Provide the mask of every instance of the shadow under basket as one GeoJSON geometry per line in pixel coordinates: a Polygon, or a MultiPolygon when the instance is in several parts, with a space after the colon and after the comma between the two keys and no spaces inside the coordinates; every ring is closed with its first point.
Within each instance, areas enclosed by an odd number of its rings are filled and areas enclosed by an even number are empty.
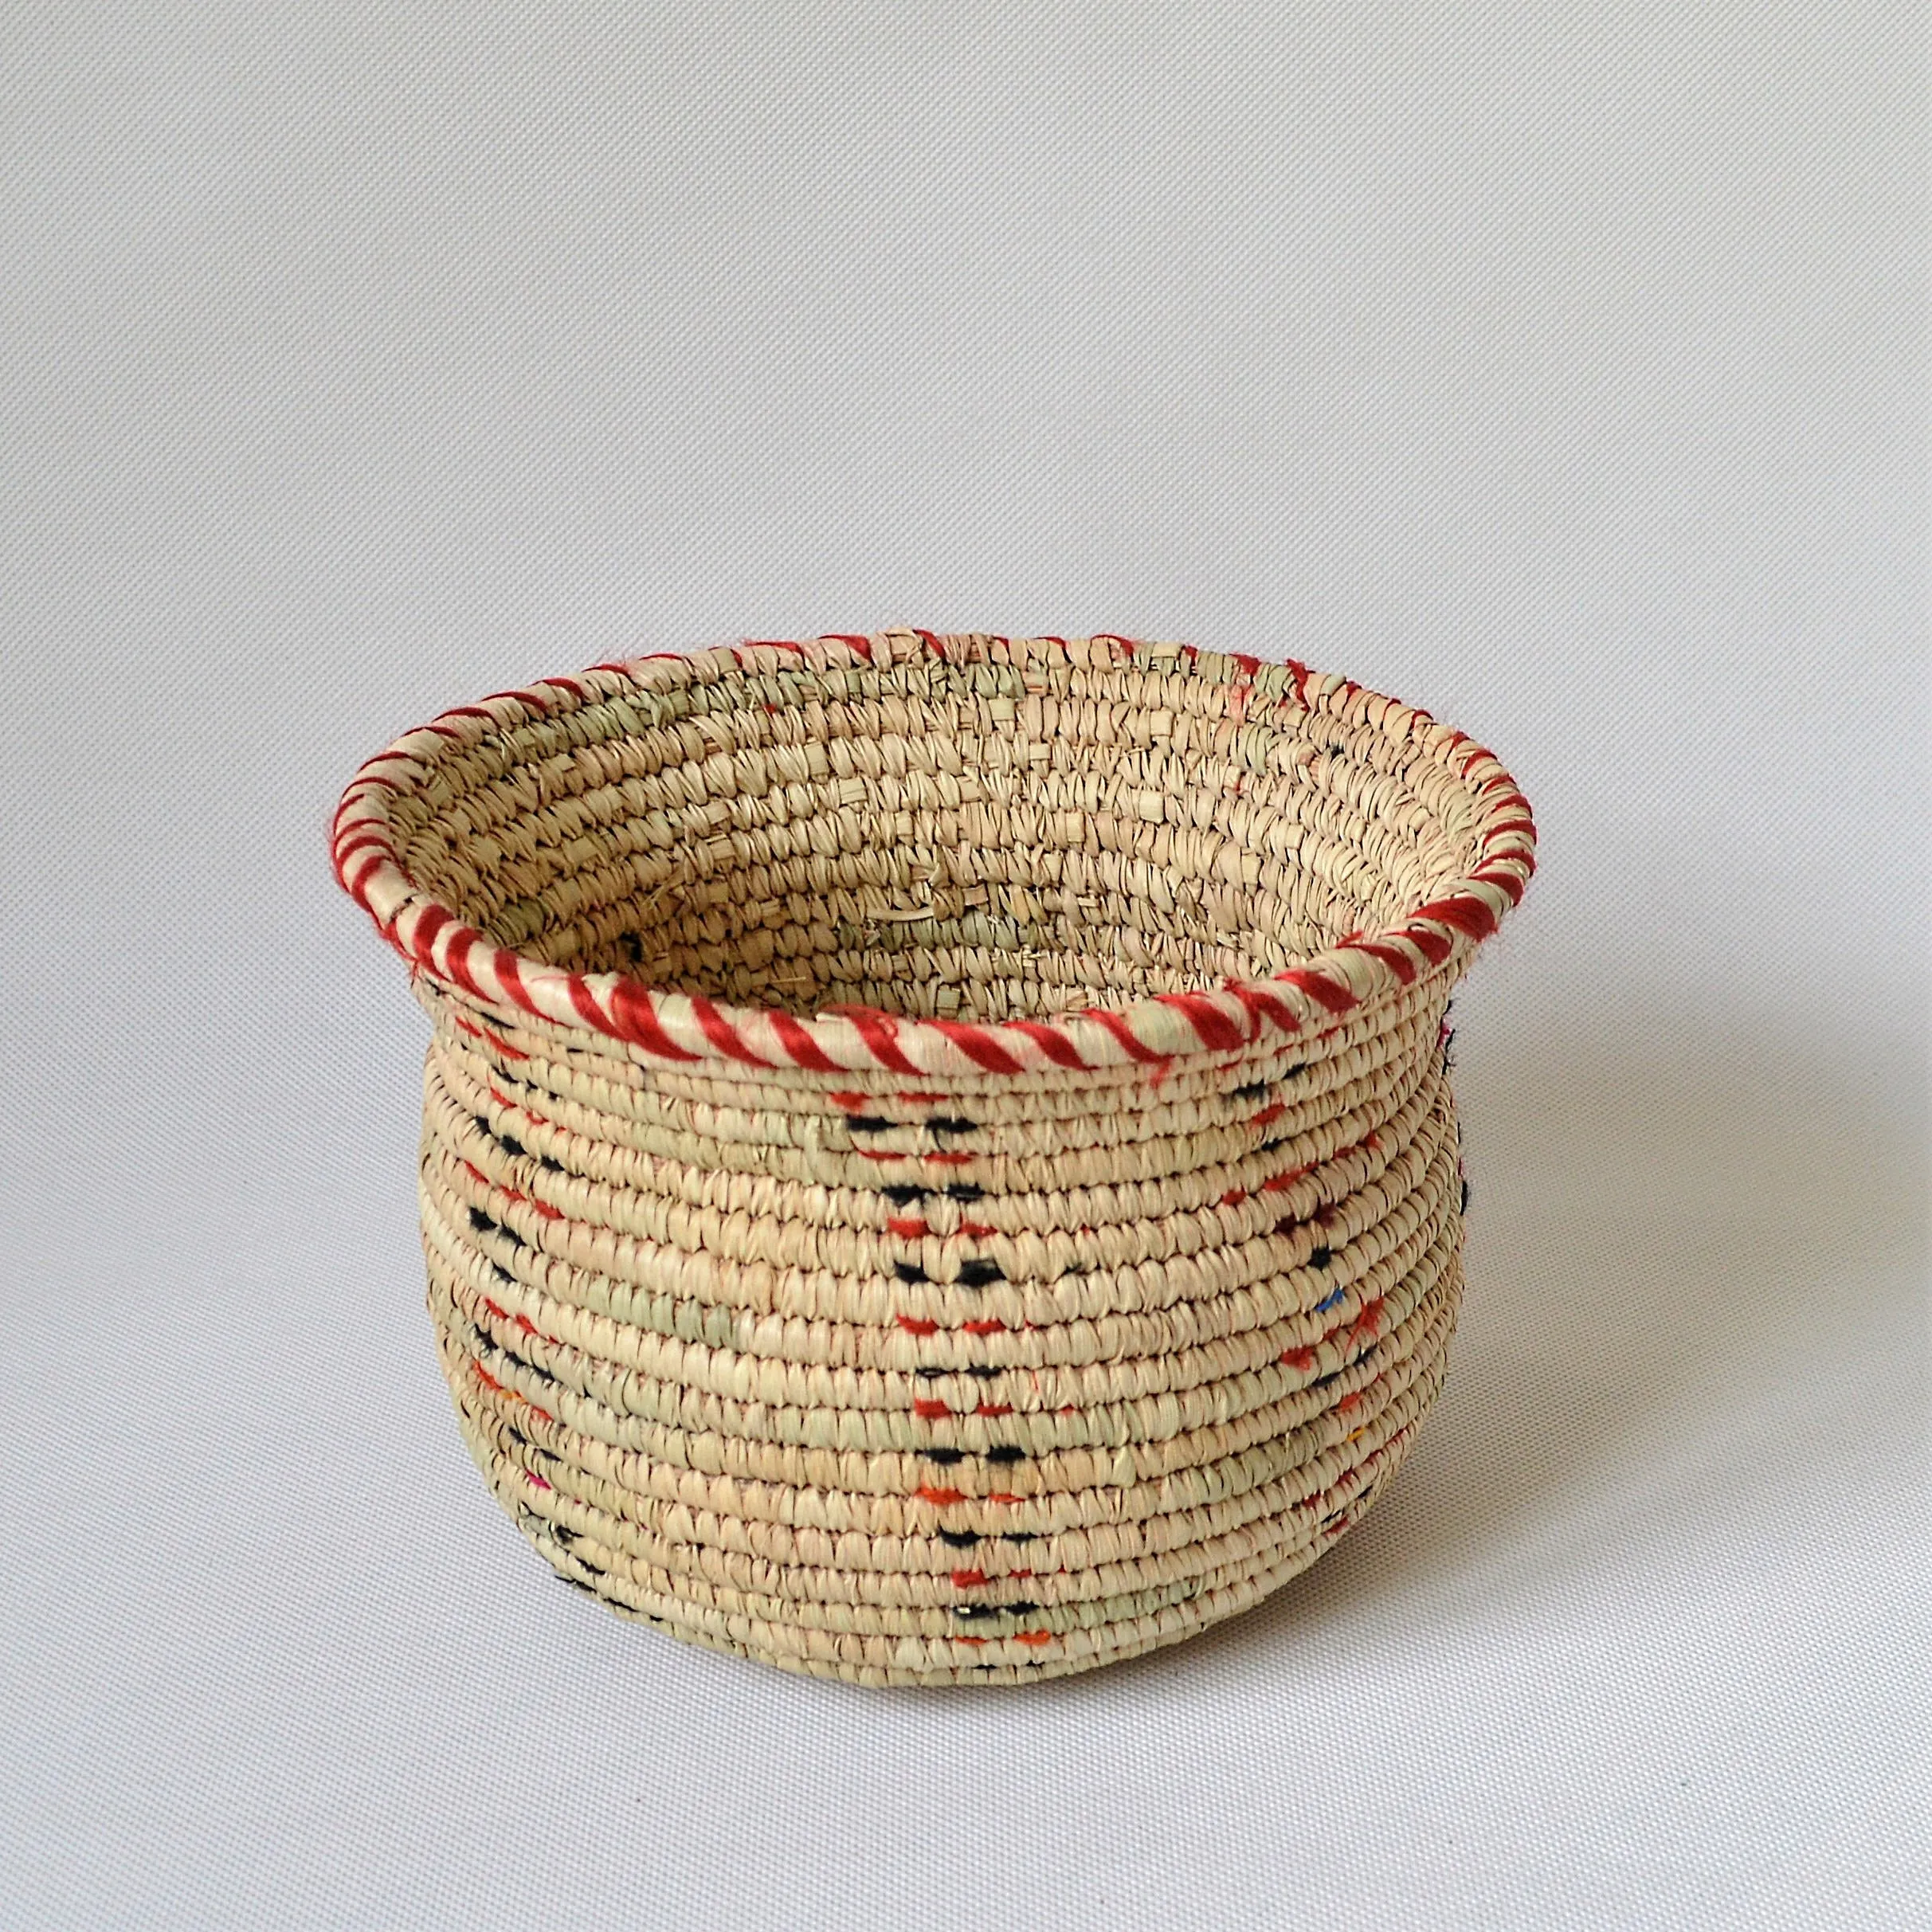
{"type": "Polygon", "coordinates": [[[1399,1466],[1440,1384],[1461,1287],[1461,1174],[1445,1022],[1452,991],[1533,872],[1531,813],[1498,760],[1460,732],[1339,676],[1162,643],[889,632],[605,664],[451,710],[368,762],[347,789],[334,828],[336,873],[402,955],[431,1021],[419,1179],[430,1312],[464,1436],[504,1510],[567,1583],[672,1635],[803,1672],[875,1684],[1032,1682],[1174,1643],[1257,1602],[1358,1522],[1399,1466]]]}

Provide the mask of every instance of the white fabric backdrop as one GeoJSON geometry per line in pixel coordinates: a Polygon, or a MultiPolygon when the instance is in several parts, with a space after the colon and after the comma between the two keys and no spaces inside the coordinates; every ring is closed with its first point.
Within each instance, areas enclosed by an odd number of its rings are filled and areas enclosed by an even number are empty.
{"type": "Polygon", "coordinates": [[[0,22],[0,623],[8,732],[0,770],[0,1922],[15,1924],[994,1927],[1904,1925],[1926,1909],[1926,62],[1919,10],[1902,4],[1462,6],[15,6],[0,22]],[[884,1695],[799,1681],[625,1627],[555,1584],[488,1499],[457,1441],[423,1313],[411,1189],[422,1023],[397,966],[327,874],[326,821],[356,762],[445,704],[638,649],[897,623],[1021,632],[1109,629],[1303,658],[1428,707],[1498,750],[1537,807],[1543,871],[1456,1005],[1472,1204],[1468,1299],[1448,1390],[1399,1483],[1366,1526],[1259,1612],[1156,1658],[1026,1691],[884,1695]]]}

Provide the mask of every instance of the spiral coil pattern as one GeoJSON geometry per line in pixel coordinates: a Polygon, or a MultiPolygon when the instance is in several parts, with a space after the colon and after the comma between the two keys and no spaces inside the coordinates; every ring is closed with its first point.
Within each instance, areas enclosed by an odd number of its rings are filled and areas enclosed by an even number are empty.
{"type": "Polygon", "coordinates": [[[1036,1680],[1167,1644],[1259,1601],[1358,1522],[1399,1466],[1441,1381],[1461,1288],[1461,1173],[1444,1019],[1453,986],[1530,874],[1534,833],[1520,794],[1489,754],[1427,717],[1338,679],[1151,644],[884,633],[609,665],[449,713],[362,768],[337,815],[337,871],[404,955],[434,1029],[425,1071],[420,1186],[431,1315],[464,1439],[505,1510],[567,1582],[671,1633],[804,1671],[873,1683],[1036,1680]]]}

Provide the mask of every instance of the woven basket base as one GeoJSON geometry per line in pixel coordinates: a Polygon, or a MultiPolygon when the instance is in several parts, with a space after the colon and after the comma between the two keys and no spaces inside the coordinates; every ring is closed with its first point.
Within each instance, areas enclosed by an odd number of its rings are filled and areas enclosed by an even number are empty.
{"type": "MultiPolygon", "coordinates": [[[[1297,1544],[1284,1540],[1268,1558],[1180,1603],[1109,1624],[1088,1644],[1064,1644],[1052,1656],[961,1663],[942,1659],[927,1664],[891,1664],[866,1660],[880,1640],[841,1640],[805,1648],[795,1626],[713,1613],[697,1616],[674,1599],[652,1595],[620,1577],[588,1566],[549,1534],[547,1522],[525,1507],[520,1473],[492,1457],[488,1439],[462,1401],[460,1363],[445,1355],[454,1404],[466,1444],[504,1511],[561,1579],[626,1620],[642,1623],[685,1643],[769,1664],[788,1672],[876,1687],[1036,1683],[1113,1664],[1174,1645],[1253,1608],[1311,1565],[1346,1530],[1360,1524],[1403,1465],[1418,1424],[1440,1389],[1444,1365],[1433,1364],[1413,1417],[1383,1451],[1373,1472],[1338,1515],[1297,1544]]],[[[1460,1271],[1451,1307],[1460,1295],[1460,1271]]]]}
{"type": "MultiPolygon", "coordinates": [[[[490,1354],[489,1337],[465,1315],[433,1244],[429,1309],[437,1326],[439,1354],[466,1445],[506,1513],[562,1580],[618,1614],[687,1641],[800,1673],[873,1686],[1036,1682],[1104,1665],[1175,1643],[1252,1606],[1311,1564],[1364,1518],[1401,1465],[1441,1385],[1463,1288],[1460,1216],[1449,1183],[1457,1140],[1452,1091],[1438,1064],[1412,1099],[1428,1101],[1415,1146],[1433,1145],[1435,1187],[1403,1245],[1375,1268],[1380,1299],[1407,1314],[1351,1371],[1366,1396],[1360,1428],[1343,1434],[1323,1409],[1303,1427],[1255,1443],[1206,1487],[1218,1499],[1190,1504],[1187,1531],[1123,1575],[1107,1593],[1060,1601],[1033,1620],[1028,1637],[978,1637],[948,1630],[942,1601],[920,1612],[786,1593],[786,1571],[739,1557],[736,1570],[698,1539],[677,1548],[677,1570],[664,1567],[665,1499],[625,1486],[619,1452],[558,1425],[505,1387],[479,1381],[478,1357],[490,1354]],[[911,1615],[919,1627],[895,1632],[864,1626],[911,1615]]],[[[1037,1573],[1057,1568],[1061,1539],[1046,1532],[1027,1550],[1037,1573]]],[[[425,1188],[425,1226],[439,1225],[437,1201],[425,1188]]],[[[1395,1217],[1384,1217],[1365,1237],[1386,1236],[1395,1217]]],[[[887,1592],[901,1579],[882,1572],[887,1592]]]]}

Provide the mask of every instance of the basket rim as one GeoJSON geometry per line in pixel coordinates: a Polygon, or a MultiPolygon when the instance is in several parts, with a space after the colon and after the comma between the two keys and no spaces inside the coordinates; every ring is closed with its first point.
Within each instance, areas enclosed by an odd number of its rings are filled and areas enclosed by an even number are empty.
{"type": "Polygon", "coordinates": [[[1535,831],[1529,801],[1492,752],[1421,710],[1293,659],[1273,660],[1104,633],[1072,641],[894,629],[865,635],[832,633],[807,641],[754,639],[689,652],[654,652],[456,706],[403,735],[356,770],[331,821],[335,876],[412,969],[459,999],[617,1041],[664,1065],[723,1060],[754,1070],[921,1073],[978,1078],[1146,1063],[1151,1069],[1201,1056],[1246,1052],[1272,1027],[1288,1036],[1330,1028],[1351,1011],[1432,971],[1465,964],[1521,897],[1534,868],[1535,831]],[[837,1005],[805,1015],[672,991],[617,972],[573,973],[495,942],[410,879],[397,852],[390,810],[456,748],[614,697],[783,665],[827,672],[915,661],[1025,663],[1057,649],[1070,661],[1146,668],[1243,687],[1242,714],[1256,696],[1420,743],[1477,805],[1477,865],[1389,925],[1358,931],[1264,978],[1181,988],[1123,1005],[982,1021],[948,1020],[837,1005]]]}

